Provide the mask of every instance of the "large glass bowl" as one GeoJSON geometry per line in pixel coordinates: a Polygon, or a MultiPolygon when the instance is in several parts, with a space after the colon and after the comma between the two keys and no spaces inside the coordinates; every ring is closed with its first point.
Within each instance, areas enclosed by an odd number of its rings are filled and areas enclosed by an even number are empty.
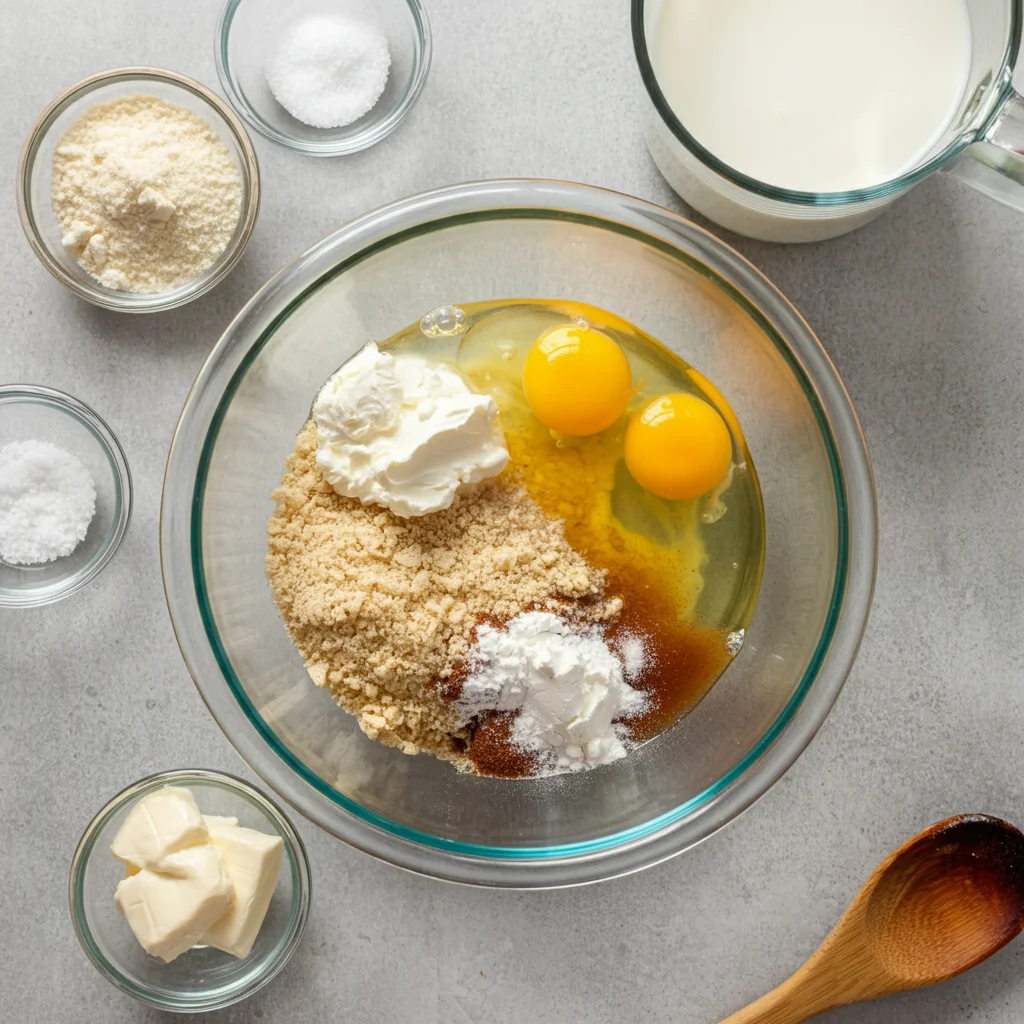
{"type": "Polygon", "coordinates": [[[323,828],[355,847],[408,869],[447,879],[492,886],[547,887],[595,881],[649,866],[704,840],[763,794],[797,758],[826,717],[848,675],[866,624],[876,565],[877,520],[871,468],[855,412],[830,360],[801,316],[757,270],[708,232],[662,209],[626,196],[566,183],[512,180],[459,185],[400,201],[360,218],[321,242],[273,278],[245,307],[213,350],[185,405],[169,457],[162,510],[161,550],[168,605],[184,656],[203,698],[232,743],[265,782],[323,828]],[[413,758],[373,742],[310,681],[280,619],[264,578],[265,528],[284,463],[320,383],[367,340],[384,338],[438,305],[511,297],[560,297],[605,307],[652,333],[717,383],[743,424],[763,489],[768,545],[760,599],[742,652],[704,700],[673,728],[613,765],[569,777],[510,782],[467,776],[426,755],[413,758]]]}

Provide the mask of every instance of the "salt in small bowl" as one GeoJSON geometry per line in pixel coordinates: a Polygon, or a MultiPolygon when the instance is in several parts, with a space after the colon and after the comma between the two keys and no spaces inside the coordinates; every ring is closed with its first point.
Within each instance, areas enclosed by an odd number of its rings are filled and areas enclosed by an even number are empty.
{"type": "Polygon", "coordinates": [[[427,79],[432,55],[431,35],[426,12],[420,0],[300,0],[285,5],[274,0],[227,0],[217,29],[216,58],[219,77],[228,100],[240,116],[257,131],[278,144],[311,156],[339,156],[363,150],[382,140],[402,123],[415,103],[427,79]],[[281,106],[272,93],[265,77],[265,65],[284,29],[303,18],[318,15],[337,15],[368,25],[386,35],[392,60],[384,93],[368,113],[352,123],[338,128],[322,129],[303,124],[281,106]]]}
{"type": "Polygon", "coordinates": [[[49,604],[72,595],[94,580],[115,554],[127,530],[132,512],[132,481],[125,454],[110,428],[87,404],[67,394],[42,386],[13,384],[0,386],[0,448],[12,442],[31,440],[49,442],[76,457],[90,473],[96,492],[96,510],[84,539],[68,556],[38,565],[12,565],[0,559],[0,607],[31,607],[49,604]]]}

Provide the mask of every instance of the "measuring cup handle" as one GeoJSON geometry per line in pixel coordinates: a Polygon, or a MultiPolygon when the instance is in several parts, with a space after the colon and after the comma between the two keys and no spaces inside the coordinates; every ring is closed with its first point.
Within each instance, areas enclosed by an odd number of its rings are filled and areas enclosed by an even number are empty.
{"type": "Polygon", "coordinates": [[[991,124],[978,141],[969,146],[957,160],[947,168],[948,172],[989,197],[1024,213],[1024,96],[1009,88],[1006,97],[991,124]]]}

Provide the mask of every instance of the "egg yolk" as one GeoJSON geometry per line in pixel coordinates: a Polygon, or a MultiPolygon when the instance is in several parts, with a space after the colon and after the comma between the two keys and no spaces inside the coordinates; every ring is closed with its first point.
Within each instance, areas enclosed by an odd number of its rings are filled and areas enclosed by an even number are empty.
{"type": "Polygon", "coordinates": [[[626,465],[637,482],[650,492],[670,500],[694,499],[708,493],[723,479],[732,461],[732,440],[723,417],[708,403],[687,393],[672,393],[652,399],[633,416],[626,431],[624,450],[626,465]]]}
{"type": "Polygon", "coordinates": [[[613,424],[623,413],[631,392],[632,378],[628,362],[621,348],[607,335],[593,328],[565,325],[546,330],[531,348],[526,358],[523,374],[523,388],[530,407],[539,420],[550,429],[569,436],[584,437],[599,433],[613,424]]]}

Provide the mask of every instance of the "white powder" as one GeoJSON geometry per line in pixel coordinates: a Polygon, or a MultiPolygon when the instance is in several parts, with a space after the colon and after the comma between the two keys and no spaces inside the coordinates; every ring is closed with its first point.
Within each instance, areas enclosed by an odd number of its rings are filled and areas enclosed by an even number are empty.
{"type": "Polygon", "coordinates": [[[643,671],[647,662],[647,648],[642,638],[631,634],[627,634],[619,639],[617,647],[622,660],[626,678],[631,681],[635,680],[643,671]]]}
{"type": "Polygon", "coordinates": [[[553,613],[531,612],[516,616],[503,630],[481,625],[470,659],[471,671],[463,686],[461,704],[467,719],[484,710],[518,711],[510,736],[514,745],[538,755],[541,775],[549,775],[589,768],[617,760],[626,755],[626,729],[618,720],[643,710],[647,698],[626,683],[622,664],[595,628],[581,633],[553,613]]]}
{"type": "Polygon", "coordinates": [[[6,444],[0,451],[0,558],[11,564],[28,565],[45,563],[71,554],[85,537],[95,512],[96,492],[90,473],[76,457],[52,444],[34,439],[6,444]]]}
{"type": "Polygon", "coordinates": [[[113,290],[159,294],[186,283],[211,266],[225,249],[239,220],[241,205],[240,173],[226,145],[201,117],[187,109],[152,96],[128,96],[94,106],[71,125],[53,154],[52,201],[66,250],[103,285],[113,290]]]}
{"type": "Polygon", "coordinates": [[[296,119],[313,127],[325,129],[341,127],[356,121],[374,106],[384,91],[391,61],[386,37],[371,27],[345,17],[324,15],[307,17],[286,29],[276,49],[266,63],[265,73],[268,84],[277,101],[296,119]]]}

